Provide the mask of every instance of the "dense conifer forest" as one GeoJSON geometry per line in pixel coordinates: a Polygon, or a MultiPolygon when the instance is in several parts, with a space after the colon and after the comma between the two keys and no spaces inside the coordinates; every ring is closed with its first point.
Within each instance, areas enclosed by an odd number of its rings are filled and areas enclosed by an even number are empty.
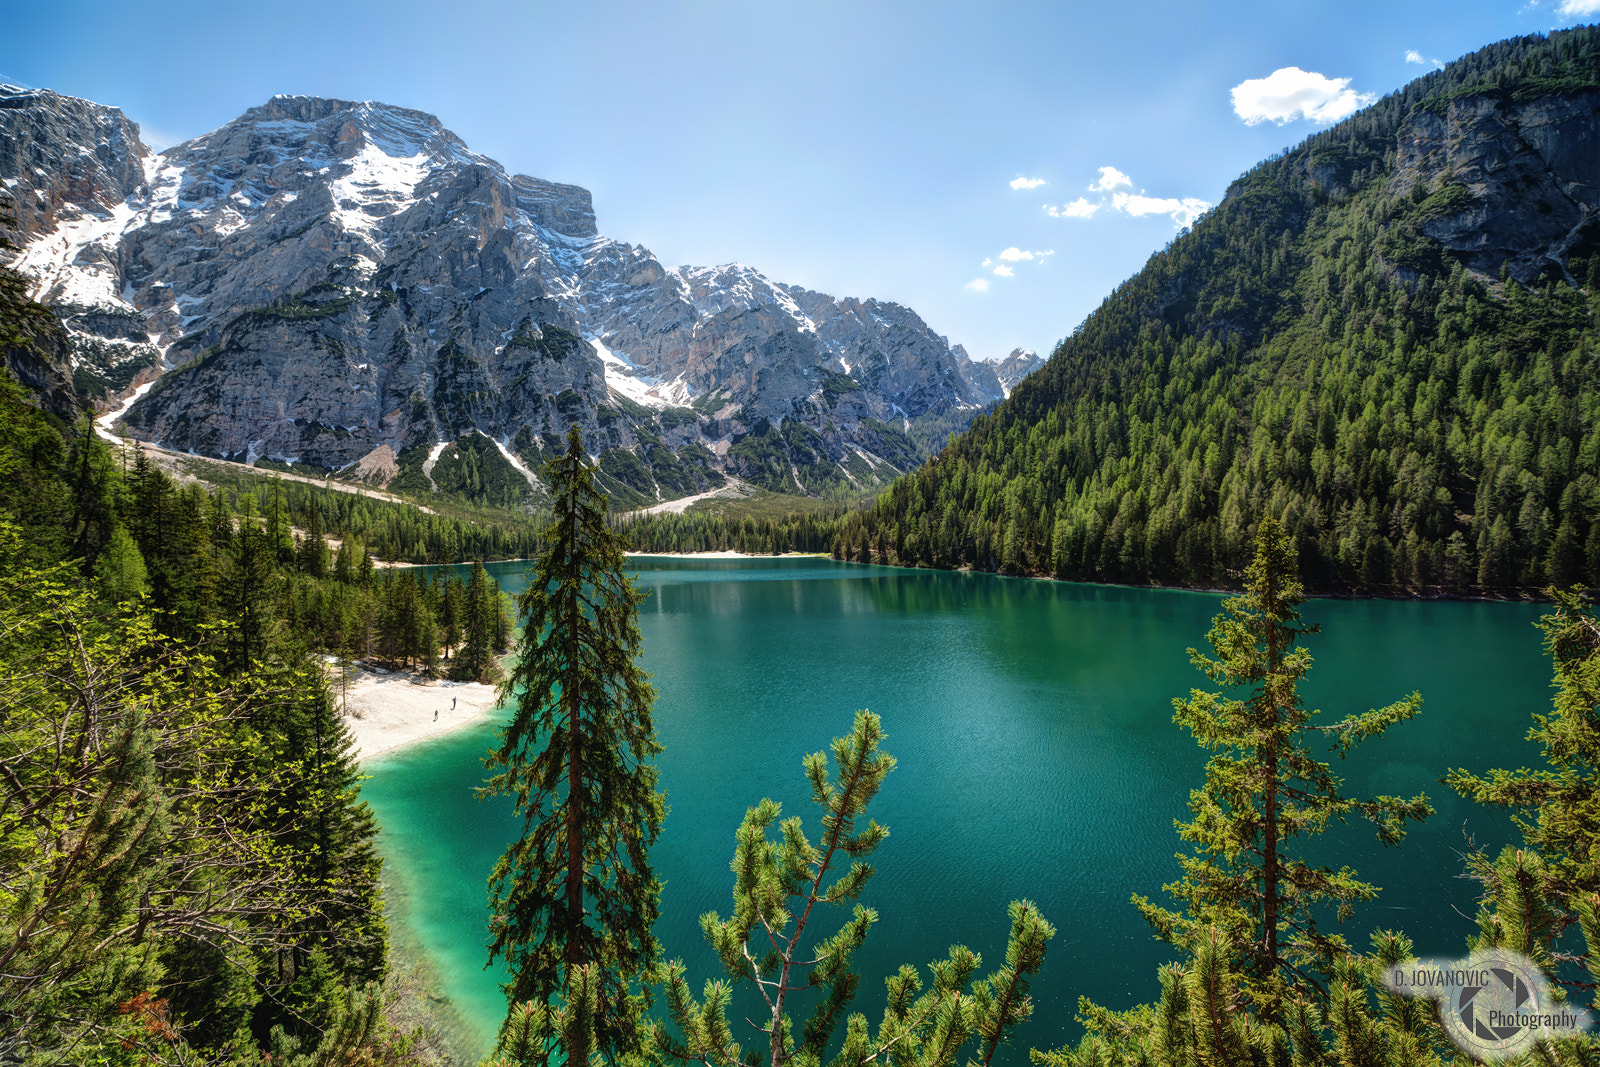
{"type": "Polygon", "coordinates": [[[403,1036],[382,1034],[381,1013],[387,949],[371,814],[356,796],[357,770],[327,680],[284,618],[288,574],[271,549],[270,530],[193,490],[179,491],[146,465],[123,480],[103,445],[82,434],[69,444],[7,376],[0,384],[0,674],[5,782],[0,788],[0,894],[8,919],[0,934],[1,1060],[139,1063],[137,1050],[175,1043],[180,1018],[186,1047],[253,1064],[268,1050],[289,1058],[307,1037],[334,1028],[378,1048],[403,1049],[403,1036]]]}
{"type": "Polygon", "coordinates": [[[815,550],[824,540],[839,558],[1113,582],[1236,585],[1259,518],[1278,517],[1300,545],[1303,577],[1311,590],[1502,595],[1579,581],[1600,585],[1600,429],[1596,425],[1600,238],[1588,234],[1532,281],[1475,275],[1419,227],[1471,193],[1448,182],[1391,195],[1397,135],[1408,115],[1472,97],[1521,103],[1555,94],[1600,92],[1600,29],[1584,28],[1493,45],[1433,73],[1244,175],[1224,200],[1114,292],[1009,399],[863,510],[840,513],[822,534],[788,522],[758,526],[695,516],[654,517],[629,531],[639,547],[815,550]]]}
{"type": "MultiPolygon", "coordinates": [[[[427,1040],[392,1024],[394,1000],[372,813],[359,799],[358,770],[330,681],[356,658],[486,680],[511,636],[507,603],[481,565],[467,582],[375,567],[373,554],[451,557],[497,543],[489,529],[363,498],[263,480],[254,492],[179,484],[140,451],[125,466],[82,420],[75,426],[39,404],[9,373],[0,378],[0,874],[0,1063],[420,1063],[432,1056],[427,1040]]],[[[49,311],[26,301],[20,277],[0,268],[0,325],[8,359],[36,359],[58,325],[49,311]]]]}

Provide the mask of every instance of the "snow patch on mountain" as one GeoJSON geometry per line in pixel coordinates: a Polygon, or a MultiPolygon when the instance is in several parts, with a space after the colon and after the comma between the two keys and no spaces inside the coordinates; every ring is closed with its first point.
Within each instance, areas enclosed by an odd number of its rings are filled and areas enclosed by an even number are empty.
{"type": "Polygon", "coordinates": [[[126,202],[113,206],[107,214],[83,213],[73,218],[64,218],[53,232],[36,238],[28,244],[14,265],[19,270],[34,277],[36,281],[31,297],[43,303],[79,306],[105,305],[133,312],[133,307],[123,299],[120,272],[116,260],[116,246],[137,213],[133,206],[126,202]]]}
{"type": "Polygon", "coordinates": [[[703,318],[710,318],[732,307],[763,305],[775,308],[791,318],[801,332],[818,333],[816,324],[785,289],[773,283],[758,271],[744,264],[737,262],[713,267],[679,266],[672,271],[683,281],[686,293],[692,301],[696,312],[703,318]]]}
{"type": "Polygon", "coordinates": [[[536,491],[542,491],[543,486],[538,478],[508,446],[506,442],[491,438],[499,451],[508,462],[525,477],[531,488],[536,491]]]}
{"type": "Polygon", "coordinates": [[[376,237],[380,219],[399,212],[416,203],[415,189],[431,173],[430,156],[422,150],[408,156],[391,155],[377,144],[370,144],[348,162],[349,172],[329,183],[335,206],[334,217],[346,232],[357,232],[369,237],[376,237]]]}
{"type": "Polygon", "coordinates": [[[119,406],[96,419],[94,423],[96,433],[106,440],[115,443],[121,443],[121,439],[111,429],[115,422],[125,414],[155,384],[153,380],[137,387],[119,406]]]}
{"type": "Polygon", "coordinates": [[[689,387],[681,376],[666,382],[644,372],[624,356],[611,350],[597,337],[585,337],[587,341],[594,346],[604,365],[607,387],[616,393],[647,407],[662,410],[671,407],[688,407],[692,399],[689,387]]]}

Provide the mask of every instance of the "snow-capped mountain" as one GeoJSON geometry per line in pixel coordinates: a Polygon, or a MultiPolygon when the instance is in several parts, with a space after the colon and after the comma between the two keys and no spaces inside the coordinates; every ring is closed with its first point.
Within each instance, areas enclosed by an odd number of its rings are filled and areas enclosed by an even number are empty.
{"type": "Polygon", "coordinates": [[[156,154],[140,142],[137,128],[115,109],[51,93],[0,87],[0,179],[14,204],[22,253],[15,265],[36,278],[36,298],[56,306],[73,338],[78,388],[106,404],[140,386],[148,389],[122,420],[127,432],[177,449],[252,461],[260,457],[343,470],[386,447],[427,480],[443,445],[482,434],[524,472],[575,421],[616,492],[654,501],[704,490],[729,472],[778,490],[820,492],[837,485],[874,486],[925,456],[938,431],[962,425],[1004,391],[992,365],[973,362],[902,305],[833,297],[777,283],[745,265],[666,268],[647,250],[599,235],[588,191],[515,174],[474,153],[430,114],[386,105],[280,95],[214,132],[156,154]]]}
{"type": "Polygon", "coordinates": [[[994,366],[995,372],[1007,398],[1019,382],[1047,362],[1033,350],[1016,348],[994,366]]]}

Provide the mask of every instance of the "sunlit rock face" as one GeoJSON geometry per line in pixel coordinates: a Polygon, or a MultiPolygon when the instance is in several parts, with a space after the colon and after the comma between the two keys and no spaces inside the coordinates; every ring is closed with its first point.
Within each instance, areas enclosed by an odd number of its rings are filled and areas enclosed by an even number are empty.
{"type": "Polygon", "coordinates": [[[1013,350],[993,368],[1005,395],[1009,396],[1012,389],[1024,378],[1043,365],[1047,361],[1033,350],[1017,348],[1013,350]]]}
{"type": "Polygon", "coordinates": [[[1550,273],[1561,276],[1568,258],[1600,251],[1600,92],[1556,93],[1521,104],[1494,94],[1466,96],[1430,109],[1418,108],[1407,120],[1397,140],[1397,168],[1389,186],[1392,196],[1411,196],[1431,207],[1421,230],[1461,257],[1467,268],[1494,277],[1504,265],[1510,275],[1527,285],[1550,273]]]}
{"type": "Polygon", "coordinates": [[[470,149],[430,114],[386,105],[280,95],[205,136],[155,154],[118,110],[50,93],[0,89],[0,177],[19,206],[20,266],[36,280],[37,297],[56,306],[71,332],[80,380],[104,407],[160,375],[123,420],[126,430],[169,447],[249,461],[265,457],[340,470],[385,447],[398,456],[481,432],[527,468],[574,422],[597,457],[625,451],[607,467],[614,483],[656,500],[703,489],[726,470],[793,492],[876,486],[926,455],[937,428],[958,428],[1005,391],[992,365],[975,363],[904,306],[830,296],[774,282],[746,265],[667,268],[646,249],[600,236],[588,191],[508,172],[470,149]]]}

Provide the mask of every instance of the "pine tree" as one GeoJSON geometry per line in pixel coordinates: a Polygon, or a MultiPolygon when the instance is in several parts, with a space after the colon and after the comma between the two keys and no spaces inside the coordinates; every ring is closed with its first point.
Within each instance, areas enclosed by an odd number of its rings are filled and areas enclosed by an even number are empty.
{"type": "Polygon", "coordinates": [[[454,678],[483,681],[492,679],[496,668],[493,656],[496,630],[495,615],[498,610],[498,587],[480,561],[475,561],[469,573],[468,587],[463,598],[463,620],[460,650],[451,673],[454,678]]]}
{"type": "Polygon", "coordinates": [[[1354,901],[1372,898],[1377,890],[1350,871],[1312,865],[1286,851],[1290,840],[1320,833],[1328,823],[1357,815],[1372,821],[1383,844],[1396,844],[1405,834],[1405,821],[1423,819],[1433,811],[1421,794],[1407,801],[1383,795],[1363,802],[1342,796],[1340,780],[1307,747],[1313,731],[1327,737],[1342,758],[1356,743],[1416,714],[1422,699],[1416,694],[1387,707],[1323,726],[1315,722],[1318,712],[1303,707],[1296,687],[1313,661],[1298,639],[1319,628],[1301,624],[1298,606],[1303,600],[1293,542],[1274,519],[1260,522],[1243,595],[1229,600],[1207,636],[1213,656],[1189,649],[1191,659],[1223,692],[1192,691],[1189,700],[1175,700],[1175,721],[1192,732],[1201,746],[1218,751],[1207,763],[1204,786],[1190,793],[1191,821],[1178,824],[1181,839],[1196,844],[1196,855],[1181,857],[1184,877],[1164,888],[1187,907],[1183,916],[1135,895],[1133,900],[1162,939],[1191,945],[1210,928],[1222,929],[1238,948],[1244,987],[1266,1019],[1279,1022],[1288,990],[1316,990],[1311,970],[1326,972],[1335,957],[1349,951],[1341,938],[1318,932],[1312,910],[1330,902],[1344,919],[1354,901]],[[1228,694],[1247,686],[1250,694],[1242,701],[1228,694]]]}
{"type": "MultiPolygon", "coordinates": [[[[1591,605],[1579,590],[1551,590],[1557,607],[1538,622],[1554,667],[1553,713],[1534,715],[1528,738],[1541,744],[1551,768],[1540,770],[1493,770],[1481,776],[1459,768],[1446,777],[1446,784],[1481,803],[1511,809],[1528,847],[1540,853],[1551,868],[1547,879],[1559,899],[1600,892],[1600,842],[1595,831],[1600,818],[1600,724],[1595,710],[1600,704],[1600,624],[1591,605]]],[[[1480,876],[1487,873],[1481,858],[1476,870],[1480,876]]]]}
{"type": "Polygon", "coordinates": [[[275,478],[272,483],[271,494],[265,509],[266,528],[265,533],[269,549],[274,563],[280,565],[292,564],[295,559],[295,546],[290,527],[289,517],[283,494],[281,481],[275,478]]]}
{"type": "Polygon", "coordinates": [[[109,546],[116,520],[115,492],[116,474],[109,451],[104,443],[97,439],[90,423],[84,422],[73,442],[66,466],[71,482],[73,508],[72,529],[72,554],[81,560],[86,570],[92,570],[101,553],[109,546]]]}
{"type": "Polygon", "coordinates": [[[272,590],[275,578],[269,543],[247,513],[232,543],[233,555],[231,574],[223,589],[222,602],[224,611],[234,625],[229,634],[227,662],[234,671],[247,670],[253,660],[264,654],[273,620],[272,590]]]}
{"type": "Polygon", "coordinates": [[[681,1037],[657,1025],[652,1045],[660,1060],[716,1067],[818,1065],[841,1022],[846,1032],[834,1065],[857,1065],[884,1062],[917,1067],[950,1067],[969,1046],[971,1067],[988,1067],[1014,1028],[1032,1015],[1030,979],[1040,971],[1054,929],[1029,901],[1013,901],[1009,908],[1011,927],[1003,966],[980,978],[981,957],[964,946],[952,946],[946,959],[929,964],[931,981],[926,991],[914,967],[905,965],[885,981],[889,1001],[875,1033],[862,1013],[845,1014],[861,982],[851,963],[878,914],[858,901],[875,870],[865,861],[889,833],[866,813],[896,761],[878,748],[884,736],[878,716],[858,711],[850,734],[832,742],[834,774],[830,777],[826,754],[818,752],[803,759],[813,799],[822,810],[820,838],[813,844],[796,817],[780,822],[781,806],[768,798],[748,810],[737,834],[733,915],[726,920],[707,913],[700,926],[731,980],[708,983],[701,1004],[693,999],[679,961],[667,968],[668,1012],[681,1037]],[[753,983],[767,1011],[754,1025],[763,1047],[742,1049],[728,1017],[732,983],[753,983]],[[819,990],[810,1016],[797,1035],[789,1012],[799,991],[819,990]],[[852,914],[833,935],[820,935],[815,927],[830,906],[848,906],[852,914]],[[780,839],[768,837],[776,823],[780,839]]]}
{"type": "Polygon", "coordinates": [[[336,580],[346,584],[350,583],[356,578],[357,568],[353,536],[347,535],[342,541],[335,557],[333,568],[333,573],[336,580]]]}
{"type": "Polygon", "coordinates": [[[145,564],[136,544],[123,526],[117,525],[112,528],[105,551],[100,554],[94,567],[95,578],[102,594],[110,603],[119,604],[136,598],[148,591],[148,580],[145,564]]]}
{"type": "Polygon", "coordinates": [[[305,538],[300,543],[296,551],[298,568],[303,573],[319,579],[328,574],[330,554],[324,536],[324,530],[320,510],[314,502],[309,509],[305,538]]]}
{"type": "Polygon", "coordinates": [[[263,755],[280,775],[277,839],[301,857],[299,876],[317,888],[315,908],[284,924],[300,936],[294,956],[296,971],[303,967],[313,946],[327,949],[341,979],[356,984],[382,979],[387,965],[387,925],[379,899],[380,859],[373,844],[378,831],[371,809],[359,796],[360,773],[354,752],[354,742],[323,679],[285,670],[280,684],[286,696],[256,708],[251,724],[263,737],[263,755]]]}
{"type": "Polygon", "coordinates": [[[443,572],[443,579],[436,577],[435,586],[439,607],[440,636],[445,659],[450,659],[460,639],[460,620],[462,597],[460,584],[452,572],[443,572]]]}
{"type": "Polygon", "coordinates": [[[501,1052],[528,1063],[613,1061],[638,1047],[648,1000],[644,986],[660,954],[651,930],[658,913],[660,887],[647,860],[666,810],[652,759],[659,750],[651,718],[654,691],[635,662],[640,642],[635,613],[642,597],[625,574],[624,542],[605,522],[606,507],[573,427],[564,453],[545,467],[554,518],[543,534],[547,544],[518,603],[524,630],[516,666],[500,690],[518,709],[486,762],[493,773],[483,792],[515,797],[524,833],[502,856],[489,880],[494,923],[489,959],[505,958],[512,976],[504,989],[512,1006],[501,1034],[501,1052]],[[544,1037],[528,1040],[522,1004],[546,1005],[559,1001],[544,1037]]]}

